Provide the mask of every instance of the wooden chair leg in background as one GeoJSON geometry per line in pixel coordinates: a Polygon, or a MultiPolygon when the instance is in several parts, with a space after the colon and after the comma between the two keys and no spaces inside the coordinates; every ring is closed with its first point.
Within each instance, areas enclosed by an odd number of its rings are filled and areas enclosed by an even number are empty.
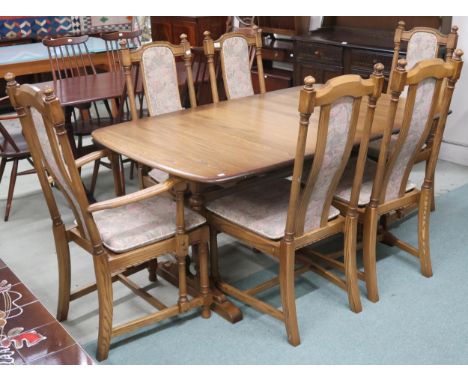
{"type": "Polygon", "coordinates": [[[158,260],[154,259],[149,261],[148,266],[149,277],[149,281],[154,282],[158,281],[157,280],[157,279],[158,260]]]}
{"type": "Polygon", "coordinates": [[[2,158],[0,164],[0,185],[3,177],[3,176],[5,168],[7,162],[6,158],[2,158]]]}
{"type": "Polygon", "coordinates": [[[296,313],[295,292],[295,252],[291,245],[285,244],[280,247],[279,265],[280,285],[280,290],[282,303],[283,319],[285,324],[288,340],[291,345],[296,346],[300,345],[300,339],[296,313]]]}
{"type": "Polygon", "coordinates": [[[58,303],[57,312],[57,320],[62,321],[66,320],[68,315],[70,301],[71,281],[71,269],[69,245],[66,235],[66,231],[65,226],[62,221],[58,218],[60,220],[53,224],[53,232],[57,254],[59,277],[58,303]]]}
{"type": "Polygon", "coordinates": [[[112,333],[113,311],[113,301],[112,278],[108,267],[108,263],[104,253],[93,255],[93,257],[97,287],[99,306],[99,324],[97,350],[96,358],[99,362],[107,359],[109,351],[112,333]]]}
{"type": "Polygon", "coordinates": [[[99,171],[99,167],[100,167],[101,162],[99,159],[95,161],[94,164],[93,172],[91,181],[90,190],[89,190],[92,195],[94,195],[98,175],[99,171]]]}
{"type": "MultiPolygon", "coordinates": [[[[13,199],[14,190],[17,176],[18,172],[18,164],[19,160],[14,158],[13,162],[10,179],[9,188],[7,198],[4,220],[5,222],[8,221],[10,211],[13,199]]],[[[3,169],[2,172],[3,174],[3,169]]]]}
{"type": "Polygon", "coordinates": [[[369,206],[364,219],[363,238],[363,257],[365,280],[368,299],[373,302],[378,302],[379,298],[377,282],[376,267],[376,255],[377,235],[379,218],[375,209],[369,206]]]}
{"type": "Polygon", "coordinates": [[[430,238],[429,225],[430,221],[431,199],[431,188],[423,186],[421,192],[419,203],[418,220],[418,243],[421,272],[425,277],[429,277],[433,276],[430,255],[430,238]]]}
{"type": "Polygon", "coordinates": [[[357,216],[348,217],[348,216],[345,223],[344,246],[344,255],[345,273],[346,285],[350,309],[357,314],[362,311],[362,307],[358,283],[356,259],[357,224],[358,220],[357,216]]]}

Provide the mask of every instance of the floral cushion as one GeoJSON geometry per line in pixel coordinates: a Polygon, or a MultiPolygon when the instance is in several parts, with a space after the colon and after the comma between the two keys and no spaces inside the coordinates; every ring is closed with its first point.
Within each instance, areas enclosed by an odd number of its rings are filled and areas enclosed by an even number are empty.
{"type": "Polygon", "coordinates": [[[169,174],[161,170],[154,168],[148,173],[148,175],[159,183],[162,183],[169,179],[169,174]]]}
{"type": "MultiPolygon", "coordinates": [[[[359,196],[358,205],[362,207],[369,203],[372,191],[374,177],[377,169],[377,162],[367,158],[360,192],[359,196]]],[[[337,199],[345,202],[349,202],[353,183],[357,159],[356,157],[352,157],[349,161],[338,186],[335,195],[337,199]]],[[[407,192],[412,190],[417,186],[410,181],[408,181],[406,189],[407,192]]]]}
{"type": "MultiPolygon", "coordinates": [[[[176,203],[171,199],[163,197],[157,197],[134,203],[117,208],[99,211],[92,214],[101,236],[104,246],[116,253],[121,253],[163,240],[174,235],[176,231],[176,203]]],[[[197,227],[205,223],[205,218],[198,214],[186,208],[185,211],[185,228],[187,231],[197,227]]]]}
{"type": "MultiPolygon", "coordinates": [[[[279,239],[284,236],[291,186],[291,182],[286,179],[279,179],[272,182],[255,186],[223,197],[208,203],[205,207],[214,214],[265,237],[272,239],[279,239]]],[[[312,212],[310,207],[306,215],[305,228],[305,232],[309,231],[312,224],[312,212]]],[[[339,215],[339,211],[331,206],[329,217],[330,220],[339,215]]]]}

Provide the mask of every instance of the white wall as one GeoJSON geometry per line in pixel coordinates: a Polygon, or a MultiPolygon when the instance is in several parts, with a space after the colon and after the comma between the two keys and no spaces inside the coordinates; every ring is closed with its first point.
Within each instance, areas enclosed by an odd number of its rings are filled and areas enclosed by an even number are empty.
{"type": "Polygon", "coordinates": [[[457,47],[461,49],[465,52],[463,59],[465,62],[460,79],[457,83],[451,105],[452,114],[448,116],[447,122],[440,153],[440,158],[443,159],[468,166],[468,16],[454,16],[452,23],[459,27],[459,37],[457,47]]]}

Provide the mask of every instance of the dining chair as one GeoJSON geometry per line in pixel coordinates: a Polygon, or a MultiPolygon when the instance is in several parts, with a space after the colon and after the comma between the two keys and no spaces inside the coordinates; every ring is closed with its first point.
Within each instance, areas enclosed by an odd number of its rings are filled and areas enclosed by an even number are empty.
{"type": "MultiPolygon", "coordinates": [[[[33,166],[29,149],[22,133],[18,115],[15,113],[6,114],[0,115],[0,183],[1,183],[6,165],[9,162],[13,162],[12,165],[9,184],[4,217],[4,222],[8,221],[13,199],[14,192],[17,175],[25,175],[34,173],[35,169],[25,170],[20,172],[18,171],[19,161],[26,160],[33,166]]],[[[7,96],[0,98],[0,103],[6,102],[10,97],[7,96]]]]}
{"type": "MultiPolygon", "coordinates": [[[[59,81],[66,78],[93,75],[97,73],[87,46],[89,35],[81,36],[68,36],[55,38],[51,37],[47,37],[42,40],[43,45],[47,48],[54,82],[59,81]]],[[[71,123],[71,116],[74,115],[73,134],[77,136],[78,140],[78,144],[75,151],[79,157],[94,149],[93,144],[83,148],[83,137],[88,136],[97,128],[101,126],[101,119],[98,107],[95,102],[90,103],[88,102],[77,106],[81,117],[79,120],[76,116],[73,107],[67,107],[65,111],[67,122],[71,123]],[[97,117],[97,124],[93,123],[90,112],[91,106],[93,106],[97,117]]],[[[107,100],[104,103],[111,122],[113,122],[113,118],[111,109],[107,100]]]]}
{"type": "MultiPolygon", "coordinates": [[[[456,50],[454,57],[445,62],[440,59],[421,60],[410,70],[406,71],[407,61],[400,59],[392,74],[392,82],[389,84],[392,96],[387,119],[389,125],[385,128],[377,163],[370,158],[366,162],[358,208],[359,220],[363,226],[363,254],[364,272],[359,272],[365,282],[369,300],[375,302],[379,299],[377,283],[376,264],[376,249],[377,241],[396,246],[419,259],[421,272],[426,277],[432,277],[430,253],[430,213],[434,174],[453,91],[462,69],[462,50],[456,50]],[[417,234],[418,244],[417,248],[401,240],[392,234],[387,224],[379,225],[380,217],[403,209],[414,203],[417,207],[418,213],[417,234]],[[438,113],[438,120],[422,186],[419,190],[408,178],[418,155],[431,130],[435,114],[438,113]],[[406,86],[408,90],[406,99],[401,98],[404,103],[404,117],[395,144],[391,145],[392,134],[399,98],[406,86]]],[[[334,206],[345,212],[350,204],[353,167],[360,161],[350,163],[337,190],[334,206]]]]}
{"type": "MultiPolygon", "coordinates": [[[[393,73],[402,54],[402,45],[406,45],[406,52],[407,70],[412,69],[419,61],[444,56],[447,60],[451,58],[458,42],[458,26],[452,26],[449,34],[442,34],[439,30],[427,27],[416,27],[410,30],[405,30],[405,21],[400,21],[395,31],[394,40],[394,51],[392,61],[392,67],[390,73],[389,83],[391,82],[393,73]]],[[[430,155],[435,130],[437,126],[437,118],[435,118],[431,132],[416,159],[416,163],[425,161],[427,166],[430,155]]],[[[381,139],[369,142],[369,156],[376,160],[378,159],[381,139]]],[[[389,148],[396,144],[397,136],[393,135],[390,142],[389,148]]],[[[432,195],[432,210],[435,208],[434,195],[432,195]]],[[[387,93],[390,93],[390,86],[388,86],[387,93]]],[[[406,88],[402,94],[406,96],[406,88]]]]}
{"type": "MultiPolygon", "coordinates": [[[[190,105],[193,108],[197,106],[191,63],[192,56],[189,42],[186,34],[181,34],[181,44],[176,45],[163,41],[149,43],[138,49],[130,51],[125,41],[121,41],[121,48],[122,60],[125,73],[127,90],[129,98],[132,121],[139,119],[135,99],[135,84],[139,80],[132,75],[132,66],[139,66],[138,72],[142,80],[149,116],[155,116],[176,111],[183,109],[179,89],[176,65],[176,58],[180,57],[184,60],[186,79],[190,105]]],[[[139,165],[139,174],[140,184],[143,188],[156,182],[161,183],[167,180],[168,174],[161,170],[155,169],[148,170],[139,165]]]]}
{"type": "Polygon", "coordinates": [[[205,31],[203,43],[204,51],[207,58],[213,103],[219,102],[219,97],[215,64],[215,53],[218,52],[220,57],[221,70],[226,96],[228,100],[249,96],[254,94],[254,90],[252,80],[251,68],[254,56],[251,52],[255,52],[256,61],[260,93],[262,94],[266,92],[261,49],[262,51],[262,31],[254,25],[252,34],[246,34],[239,32],[230,32],[224,34],[214,42],[209,31],[205,31]]]}
{"type": "Polygon", "coordinates": [[[120,171],[115,163],[116,154],[103,149],[75,160],[64,126],[64,115],[59,101],[51,88],[42,91],[30,85],[18,85],[13,74],[9,73],[5,76],[9,96],[20,118],[26,140],[30,148],[40,182],[50,213],[59,267],[59,295],[57,319],[61,321],[66,320],[71,301],[97,290],[99,307],[99,327],[97,351],[97,358],[100,362],[108,357],[111,338],[185,312],[197,307],[202,307],[202,316],[207,319],[210,315],[211,294],[208,283],[208,251],[209,230],[202,216],[184,207],[184,193],[187,184],[180,179],[171,177],[164,183],[124,196],[89,204],[77,168],[107,155],[113,164],[116,194],[121,195],[120,171]],[[176,304],[167,306],[127,277],[148,266],[150,271],[150,280],[156,281],[155,261],[159,256],[170,253],[175,254],[179,272],[179,296],[176,304]],[[119,280],[159,311],[113,327],[113,300],[112,283],[119,280]],[[70,242],[73,242],[92,255],[96,282],[71,292],[70,242]],[[189,246],[196,243],[199,247],[199,280],[200,294],[190,299],[187,293],[186,262],[189,246]],[[62,220],[55,196],[51,189],[51,182],[55,183],[64,196],[73,213],[75,220],[74,226],[66,228],[62,220]],[[175,193],[175,200],[161,194],[173,189],[175,193]]]}
{"type": "Polygon", "coordinates": [[[362,310],[358,288],[355,257],[357,220],[356,208],[363,169],[363,165],[356,170],[353,186],[353,201],[348,211],[342,214],[331,204],[336,187],[350,155],[358,134],[357,125],[362,97],[368,96],[368,103],[358,156],[363,160],[367,153],[367,146],[376,103],[381,93],[383,84],[383,64],[376,64],[371,79],[363,80],[359,75],[347,75],[334,78],[319,89],[315,90],[313,77],[306,77],[304,88],[300,91],[299,104],[300,118],[292,181],[281,178],[236,191],[206,204],[206,216],[210,226],[211,276],[215,279],[215,285],[223,292],[251,306],[284,322],[289,343],[295,346],[300,343],[295,304],[295,276],[309,270],[315,270],[347,291],[350,308],[356,313],[362,310]],[[279,260],[279,276],[247,290],[242,290],[222,280],[219,272],[217,238],[218,232],[223,232],[246,244],[279,260]],[[304,267],[295,268],[296,259],[301,249],[338,233],[344,233],[345,271],[345,281],[322,267],[311,264],[305,255],[299,259],[305,263],[304,267]],[[282,310],[279,309],[253,296],[280,283],[282,310]],[[315,145],[315,152],[311,169],[302,184],[304,164],[311,146],[306,144],[309,133],[315,145]],[[313,131],[309,132],[309,119],[314,112],[319,113],[317,130],[312,126],[313,131]]]}

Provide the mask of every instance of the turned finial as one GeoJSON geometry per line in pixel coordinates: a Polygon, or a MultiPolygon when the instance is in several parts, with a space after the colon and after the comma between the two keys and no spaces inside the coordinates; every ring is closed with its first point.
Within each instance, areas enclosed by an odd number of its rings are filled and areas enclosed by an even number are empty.
{"type": "Polygon", "coordinates": [[[123,39],[119,41],[120,48],[122,49],[126,49],[127,47],[127,41],[124,39],[123,39]]]}
{"type": "Polygon", "coordinates": [[[182,42],[186,42],[187,40],[187,35],[184,33],[183,32],[180,36],[180,38],[182,42]]]}
{"type": "Polygon", "coordinates": [[[462,57],[464,53],[462,49],[456,49],[456,51],[454,53],[454,57],[453,59],[457,61],[461,61],[461,57],[462,57]]]}
{"type": "Polygon", "coordinates": [[[314,77],[310,76],[306,76],[304,80],[304,89],[307,90],[313,90],[313,87],[316,81],[314,77]]]}
{"type": "Polygon", "coordinates": [[[406,24],[405,23],[404,21],[400,20],[398,23],[398,28],[403,29],[404,29],[406,24]]]}
{"type": "Polygon", "coordinates": [[[56,98],[55,96],[53,87],[48,87],[44,89],[45,100],[47,101],[51,101],[55,99],[56,98]]]}
{"type": "Polygon", "coordinates": [[[407,64],[407,60],[405,59],[399,59],[397,65],[397,70],[400,71],[405,71],[406,66],[407,64]]]}
{"type": "Polygon", "coordinates": [[[202,34],[204,35],[204,39],[206,40],[211,38],[211,34],[210,31],[206,31],[202,34]]]}
{"type": "Polygon", "coordinates": [[[9,72],[5,74],[4,78],[8,85],[12,85],[16,84],[15,75],[11,72],[9,72]]]}
{"type": "Polygon", "coordinates": [[[459,28],[457,28],[459,27],[455,25],[451,27],[451,32],[453,33],[457,33],[459,28]]]}
{"type": "Polygon", "coordinates": [[[379,76],[383,76],[384,66],[382,63],[376,63],[374,66],[374,75],[379,76]]]}

